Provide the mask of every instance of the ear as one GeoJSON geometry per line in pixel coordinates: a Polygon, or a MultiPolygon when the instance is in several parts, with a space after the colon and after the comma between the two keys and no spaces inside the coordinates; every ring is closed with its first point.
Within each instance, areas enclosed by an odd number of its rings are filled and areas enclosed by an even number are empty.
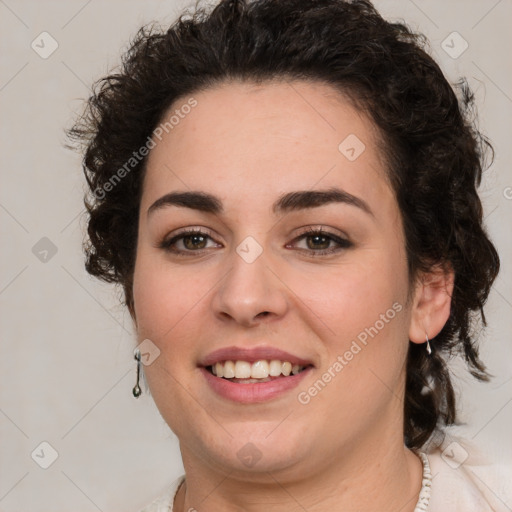
{"type": "Polygon", "coordinates": [[[454,284],[454,273],[449,265],[436,265],[427,273],[421,273],[416,280],[416,285],[413,297],[413,304],[411,312],[411,321],[409,331],[409,338],[411,342],[420,344],[426,342],[426,335],[430,339],[434,338],[442,329],[450,316],[451,300],[454,284]]]}

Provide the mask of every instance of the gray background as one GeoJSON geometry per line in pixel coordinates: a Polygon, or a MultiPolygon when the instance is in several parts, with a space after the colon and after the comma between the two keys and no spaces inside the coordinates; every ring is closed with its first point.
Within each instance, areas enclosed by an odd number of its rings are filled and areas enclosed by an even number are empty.
{"type": "MultiPolygon", "coordinates": [[[[120,307],[116,290],[89,277],[84,269],[81,247],[84,225],[82,200],[83,182],[79,156],[63,148],[65,127],[69,127],[92,83],[119,61],[120,51],[142,23],[157,20],[164,24],[171,22],[189,1],[91,0],[50,1],[0,0],[0,41],[3,56],[0,64],[1,160],[0,218],[2,242],[0,281],[1,321],[0,385],[0,511],[135,511],[163,490],[165,486],[182,472],[177,440],[164,423],[150,397],[144,394],[137,402],[130,394],[136,374],[131,352],[135,342],[128,313],[120,307]],[[50,56],[52,40],[41,32],[48,32],[59,46],[50,56]],[[52,449],[58,457],[46,470],[39,466],[52,462],[52,449]]],[[[512,376],[510,340],[512,329],[512,293],[510,221],[512,217],[511,126],[512,98],[510,57],[512,0],[466,1],[378,0],[374,4],[387,19],[404,19],[412,28],[428,35],[433,55],[453,83],[461,74],[467,77],[476,94],[479,108],[479,126],[495,145],[496,157],[481,189],[488,228],[502,257],[502,272],[494,286],[487,307],[489,326],[482,340],[482,355],[495,377],[491,384],[475,384],[456,362],[454,366],[465,425],[457,431],[484,450],[500,473],[511,461],[512,376]],[[453,32],[458,32],[469,45],[465,53],[453,58],[464,46],[453,32]],[[442,48],[449,45],[452,57],[442,48]]],[[[500,486],[483,475],[484,482],[500,497],[500,486]]]]}

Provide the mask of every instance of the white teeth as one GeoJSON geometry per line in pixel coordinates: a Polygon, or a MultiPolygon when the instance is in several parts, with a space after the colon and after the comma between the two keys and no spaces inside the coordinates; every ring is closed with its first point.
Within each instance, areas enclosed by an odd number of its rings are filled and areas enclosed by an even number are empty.
{"type": "Polygon", "coordinates": [[[267,378],[269,374],[269,364],[268,362],[264,360],[260,360],[253,363],[251,369],[251,378],[255,378],[260,379],[267,378]]]}
{"type": "Polygon", "coordinates": [[[211,370],[214,375],[228,379],[245,379],[246,383],[255,382],[265,382],[272,379],[269,377],[278,377],[281,375],[288,376],[291,374],[295,375],[301,372],[306,367],[299,365],[292,365],[289,361],[271,360],[259,360],[252,363],[245,361],[230,361],[218,362],[211,366],[211,370]]]}
{"type": "Polygon", "coordinates": [[[281,371],[283,375],[288,376],[289,376],[291,372],[292,366],[290,362],[283,362],[282,365],[282,369],[281,371]]]}
{"type": "Polygon", "coordinates": [[[226,378],[234,378],[235,376],[235,363],[232,361],[226,361],[224,364],[223,373],[223,377],[226,378]]]}
{"type": "Polygon", "coordinates": [[[269,372],[270,376],[276,377],[280,375],[281,375],[281,371],[282,365],[281,361],[277,360],[271,360],[270,363],[269,368],[269,372]]]}
{"type": "Polygon", "coordinates": [[[235,378],[240,378],[244,379],[252,377],[251,376],[251,363],[244,361],[236,361],[235,364],[235,378]]]}

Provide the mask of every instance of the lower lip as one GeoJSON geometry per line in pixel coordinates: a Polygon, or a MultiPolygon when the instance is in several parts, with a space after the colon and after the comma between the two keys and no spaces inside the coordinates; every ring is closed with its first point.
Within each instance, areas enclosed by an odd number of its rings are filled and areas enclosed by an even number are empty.
{"type": "Polygon", "coordinates": [[[309,367],[297,374],[286,377],[282,377],[265,382],[257,383],[235,383],[223,378],[217,377],[205,368],[201,367],[200,369],[210,387],[219,395],[230,400],[241,403],[253,403],[264,402],[275,398],[296,387],[301,381],[313,368],[309,367]]]}

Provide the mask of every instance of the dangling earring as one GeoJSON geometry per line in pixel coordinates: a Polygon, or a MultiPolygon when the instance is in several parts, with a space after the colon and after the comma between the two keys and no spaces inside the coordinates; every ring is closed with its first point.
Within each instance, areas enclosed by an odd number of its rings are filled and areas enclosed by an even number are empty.
{"type": "Polygon", "coordinates": [[[429,334],[425,333],[426,337],[426,350],[428,355],[431,355],[432,351],[429,341],[428,335],[429,334]]]}
{"type": "Polygon", "coordinates": [[[133,389],[133,397],[138,398],[142,393],[139,383],[140,379],[141,356],[140,350],[137,347],[134,351],[134,357],[137,362],[137,369],[136,384],[133,389]]]}

